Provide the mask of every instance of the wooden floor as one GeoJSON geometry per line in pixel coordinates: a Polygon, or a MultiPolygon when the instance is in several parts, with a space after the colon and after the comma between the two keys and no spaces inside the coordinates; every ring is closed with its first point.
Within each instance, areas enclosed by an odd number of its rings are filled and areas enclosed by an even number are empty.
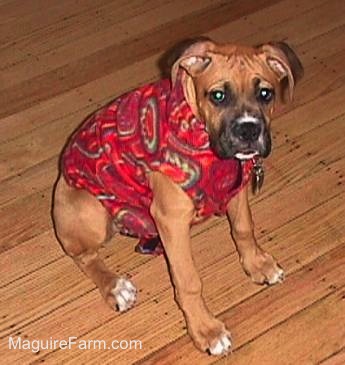
{"type": "Polygon", "coordinates": [[[64,0],[0,0],[0,339],[1,364],[217,364],[270,365],[345,364],[345,68],[345,0],[191,0],[64,0]],[[50,215],[52,187],[56,179],[58,155],[67,137],[85,116],[121,93],[159,77],[158,60],[163,51],[181,39],[203,34],[219,40],[257,44],[269,40],[286,40],[297,50],[305,67],[305,77],[298,87],[294,104],[273,122],[274,151],[266,163],[267,177],[262,195],[251,199],[259,243],[277,257],[288,274],[285,283],[271,288],[256,286],[242,272],[224,219],[215,219],[193,229],[193,248],[196,263],[204,283],[204,295],[210,308],[231,329],[235,345],[232,355],[225,358],[212,358],[195,350],[186,332],[182,316],[175,303],[164,259],[140,256],[133,252],[135,240],[119,236],[101,252],[113,271],[128,273],[140,289],[138,305],[132,310],[122,315],[113,312],[104,305],[96,289],[62,252],[54,237],[50,215]],[[9,349],[9,339],[45,340],[49,339],[66,340],[73,335],[82,340],[102,340],[107,341],[137,339],[142,341],[142,349],[116,350],[49,349],[34,353],[29,350],[9,349]]]}

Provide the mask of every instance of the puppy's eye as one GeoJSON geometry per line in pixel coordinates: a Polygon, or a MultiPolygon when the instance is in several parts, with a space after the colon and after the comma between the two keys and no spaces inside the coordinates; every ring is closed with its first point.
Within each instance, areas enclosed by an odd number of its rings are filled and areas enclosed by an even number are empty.
{"type": "Polygon", "coordinates": [[[262,88],[259,90],[258,97],[260,100],[261,101],[265,103],[269,103],[273,98],[274,94],[273,90],[268,88],[262,88]]]}
{"type": "Polygon", "coordinates": [[[210,98],[212,102],[216,105],[218,105],[225,101],[226,96],[224,91],[222,90],[213,90],[210,94],[210,98]]]}

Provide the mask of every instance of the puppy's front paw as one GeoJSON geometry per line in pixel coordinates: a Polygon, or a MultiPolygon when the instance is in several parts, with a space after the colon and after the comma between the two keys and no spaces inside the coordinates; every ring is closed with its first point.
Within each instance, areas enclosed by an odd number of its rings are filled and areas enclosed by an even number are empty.
{"type": "Polygon", "coordinates": [[[231,341],[230,335],[228,331],[225,331],[225,332],[221,334],[219,338],[215,341],[209,349],[210,354],[213,355],[219,355],[228,354],[231,349],[232,344],[231,341]]]}
{"type": "Polygon", "coordinates": [[[265,283],[271,285],[283,282],[284,278],[284,272],[272,256],[261,250],[259,250],[253,254],[249,254],[245,257],[241,258],[241,263],[245,272],[250,276],[253,281],[258,284],[263,284],[265,283]]]}
{"type": "Polygon", "coordinates": [[[196,347],[202,351],[206,351],[212,355],[224,355],[228,354],[231,350],[232,345],[230,332],[226,328],[222,322],[211,316],[207,318],[200,318],[193,323],[188,323],[188,331],[196,347]]]}
{"type": "Polygon", "coordinates": [[[116,308],[121,312],[127,311],[129,309],[133,306],[136,300],[137,291],[135,287],[132,282],[127,279],[123,278],[117,278],[115,286],[111,291],[111,294],[115,300],[115,304],[116,308]]]}

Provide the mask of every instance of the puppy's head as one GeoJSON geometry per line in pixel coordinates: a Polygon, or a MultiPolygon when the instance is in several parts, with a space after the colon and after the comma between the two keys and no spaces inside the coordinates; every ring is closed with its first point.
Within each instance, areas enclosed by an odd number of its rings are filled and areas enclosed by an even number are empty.
{"type": "Polygon", "coordinates": [[[187,101],[196,115],[205,121],[210,138],[211,146],[220,158],[232,158],[247,159],[257,155],[267,157],[271,150],[270,119],[277,103],[284,103],[292,99],[295,85],[303,74],[303,68],[298,58],[288,45],[284,43],[272,43],[261,45],[257,47],[249,47],[227,44],[217,44],[210,40],[204,39],[189,45],[172,65],[172,79],[173,83],[180,77],[187,101]]]}

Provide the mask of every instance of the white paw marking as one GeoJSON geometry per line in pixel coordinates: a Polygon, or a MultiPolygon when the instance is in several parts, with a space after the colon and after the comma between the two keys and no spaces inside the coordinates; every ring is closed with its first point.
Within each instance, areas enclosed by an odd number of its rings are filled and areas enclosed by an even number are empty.
{"type": "Polygon", "coordinates": [[[228,335],[226,334],[222,334],[220,338],[215,344],[215,345],[210,348],[209,350],[212,356],[213,355],[220,355],[227,354],[231,348],[232,344],[230,339],[228,335]]]}
{"type": "Polygon", "coordinates": [[[268,284],[271,285],[273,285],[277,283],[282,283],[285,277],[284,271],[280,268],[278,268],[278,269],[272,277],[268,280],[268,284]]]}
{"type": "Polygon", "coordinates": [[[116,283],[115,289],[114,287],[111,291],[111,292],[115,298],[117,305],[117,309],[121,312],[123,312],[131,308],[134,304],[136,300],[136,297],[137,291],[134,285],[127,279],[123,278],[119,278],[116,283]]]}

